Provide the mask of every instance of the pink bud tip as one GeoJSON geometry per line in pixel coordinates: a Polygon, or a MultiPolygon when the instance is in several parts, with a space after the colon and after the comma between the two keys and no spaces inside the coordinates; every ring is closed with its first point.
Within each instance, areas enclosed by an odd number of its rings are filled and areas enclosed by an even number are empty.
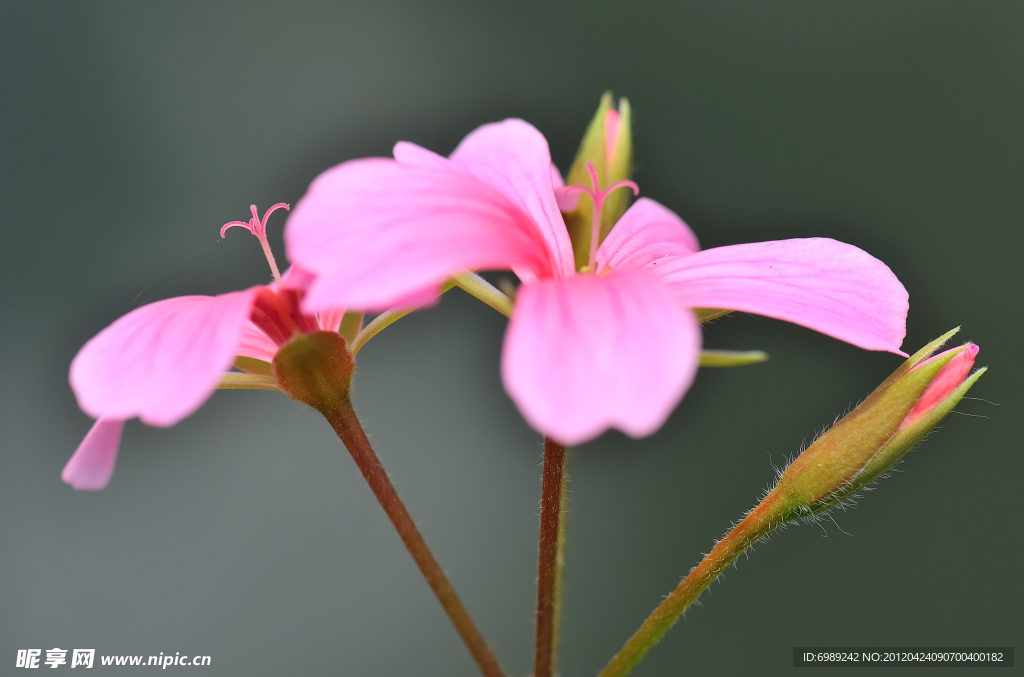
{"type": "MultiPolygon", "coordinates": [[[[961,384],[971,371],[980,348],[976,344],[968,343],[962,348],[958,354],[951,358],[935,377],[904,420],[901,427],[906,427],[925,414],[961,384]]],[[[942,353],[928,361],[934,360],[946,353],[942,353]]]]}

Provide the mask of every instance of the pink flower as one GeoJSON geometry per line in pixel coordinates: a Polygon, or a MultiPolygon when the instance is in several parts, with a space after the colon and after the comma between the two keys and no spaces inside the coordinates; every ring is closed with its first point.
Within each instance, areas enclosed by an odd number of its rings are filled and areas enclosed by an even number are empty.
{"type": "Polygon", "coordinates": [[[512,269],[522,281],[504,343],[501,369],[504,386],[530,425],[564,444],[579,444],[614,426],[635,437],[650,435],[662,425],[695,377],[701,345],[699,324],[690,308],[726,308],[791,321],[867,349],[900,352],[908,306],[907,292],[886,265],[859,249],[830,239],[800,239],[728,246],[700,252],[696,237],[677,215],[646,197],[636,201],[602,243],[592,239],[588,265],[578,272],[558,202],[570,203],[572,190],[584,190],[595,202],[595,224],[607,192],[630,182],[605,189],[561,188],[544,136],[527,123],[515,119],[483,126],[466,137],[448,159],[404,141],[394,147],[394,159],[370,158],[345,162],[319,175],[288,219],[284,236],[289,257],[315,276],[302,305],[308,311],[340,306],[370,311],[434,299],[443,280],[467,270],[512,269]]]}
{"type": "Polygon", "coordinates": [[[220,235],[233,226],[245,227],[261,241],[276,280],[275,284],[214,296],[189,296],[172,298],[145,305],[118,319],[85,344],[71,363],[70,382],[82,410],[97,420],[62,472],[62,480],[78,489],[100,490],[106,486],[113,471],[124,421],[137,417],[148,425],[168,428],[191,414],[208,399],[239,356],[252,358],[265,376],[239,377],[234,386],[276,389],[269,365],[277,349],[294,334],[315,331],[322,327],[337,330],[344,312],[332,310],[313,317],[300,311],[299,305],[310,276],[294,266],[281,278],[265,236],[267,217],[285,204],[271,206],[261,221],[254,206],[250,223],[234,222],[225,225],[220,235]]]}

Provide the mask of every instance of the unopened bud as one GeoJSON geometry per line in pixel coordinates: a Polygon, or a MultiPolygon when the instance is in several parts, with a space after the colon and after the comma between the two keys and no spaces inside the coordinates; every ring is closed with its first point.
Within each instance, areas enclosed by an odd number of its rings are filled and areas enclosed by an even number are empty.
{"type": "MultiPolygon", "coordinates": [[[[586,131],[577,154],[566,178],[566,185],[577,185],[591,187],[591,176],[587,167],[588,163],[592,164],[598,177],[598,189],[603,190],[617,182],[630,179],[632,174],[632,155],[631,114],[628,99],[621,98],[617,109],[613,108],[613,98],[611,92],[606,92],[602,98],[597,111],[586,131]]],[[[588,264],[593,203],[584,197],[578,200],[564,216],[573,246],[577,270],[588,264]]],[[[631,194],[627,190],[611,192],[605,201],[602,212],[600,241],[604,238],[626,210],[631,194]]]]}
{"type": "Polygon", "coordinates": [[[969,343],[933,356],[934,352],[958,330],[954,330],[929,344],[912,356],[856,408],[821,436],[785,470],[772,494],[797,516],[821,512],[838,504],[872,482],[910,451],[938,422],[948,414],[986,369],[969,374],[979,350],[975,344],[969,343]]]}

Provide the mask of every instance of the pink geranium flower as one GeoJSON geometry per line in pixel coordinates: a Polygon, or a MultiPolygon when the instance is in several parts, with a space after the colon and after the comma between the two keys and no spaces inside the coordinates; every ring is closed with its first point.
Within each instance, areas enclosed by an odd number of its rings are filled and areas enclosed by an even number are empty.
{"type": "Polygon", "coordinates": [[[250,222],[232,222],[222,227],[221,236],[232,226],[245,227],[261,241],[276,283],[216,296],[188,296],[172,298],[145,305],[121,317],[84,345],[71,363],[70,382],[81,409],[97,420],[65,467],[61,478],[76,489],[104,489],[113,472],[124,421],[136,417],[148,425],[167,428],[190,415],[212,395],[239,356],[259,361],[253,363],[265,376],[238,376],[226,386],[277,389],[269,367],[277,348],[297,333],[308,333],[322,328],[338,329],[344,312],[335,310],[314,315],[301,312],[299,305],[310,277],[294,266],[281,277],[265,236],[267,219],[273,211],[289,206],[277,203],[260,219],[254,205],[250,222]]]}
{"type": "MultiPolygon", "coordinates": [[[[692,308],[726,308],[791,321],[867,349],[900,352],[908,306],[907,292],[886,265],[856,247],[829,239],[797,239],[722,247],[700,252],[696,237],[677,215],[655,201],[641,198],[633,204],[602,243],[593,239],[587,266],[578,271],[555,193],[562,179],[553,170],[546,139],[522,120],[508,120],[476,129],[446,158],[404,141],[394,147],[394,159],[370,158],[345,162],[319,175],[290,216],[284,233],[289,258],[315,275],[302,305],[308,312],[339,306],[371,311],[432,300],[443,280],[467,270],[512,269],[521,280],[503,349],[501,372],[506,389],[529,424],[563,444],[581,444],[613,426],[635,437],[648,436],[662,425],[690,385],[698,365],[702,337],[692,308]]],[[[601,202],[608,193],[595,187],[585,190],[595,202],[595,223],[599,223],[601,202]]]]}

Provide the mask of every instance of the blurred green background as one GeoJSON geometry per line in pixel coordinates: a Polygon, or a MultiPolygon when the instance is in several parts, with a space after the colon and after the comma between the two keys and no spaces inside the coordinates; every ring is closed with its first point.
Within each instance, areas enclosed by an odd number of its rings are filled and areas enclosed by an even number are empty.
{"type": "MultiPolygon", "coordinates": [[[[59,481],[60,470],[90,425],[67,385],[67,365],[83,342],[124,312],[147,301],[188,293],[218,293],[268,281],[258,242],[237,232],[220,241],[220,224],[248,217],[249,203],[295,202],[318,172],[347,158],[388,154],[395,140],[411,140],[444,154],[478,124],[517,115],[547,134],[557,164],[565,170],[603,91],[611,89],[633,102],[637,179],[643,193],[678,211],[707,246],[821,234],[858,245],[887,262],[910,291],[907,351],[959,324],[991,369],[953,417],[839,524],[790,529],[762,545],[711,589],[635,672],[636,676],[791,674],[791,647],[809,645],[1014,645],[1022,634],[1020,367],[1022,215],[1024,211],[1024,5],[1019,2],[365,2],[215,3],[13,2],[0,3],[0,120],[3,223],[0,313],[0,673],[10,674],[18,648],[95,648],[99,654],[211,654],[210,675],[474,675],[476,669],[347,454],[319,416],[273,392],[219,392],[197,414],[167,431],[128,424],[112,485],[102,493],[76,493],[59,481]]],[[[574,451],[562,656],[563,677],[591,677],[773,478],[773,467],[874,388],[899,362],[781,322],[742,315],[717,320],[703,332],[707,347],[767,350],[769,363],[735,370],[703,370],[671,421],[653,437],[638,442],[613,433],[574,451]]],[[[438,305],[381,333],[360,356],[356,404],[387,469],[468,607],[512,675],[530,672],[541,445],[501,389],[497,366],[505,320],[456,290],[438,305]]],[[[282,218],[269,227],[280,258],[282,218]]]]}

